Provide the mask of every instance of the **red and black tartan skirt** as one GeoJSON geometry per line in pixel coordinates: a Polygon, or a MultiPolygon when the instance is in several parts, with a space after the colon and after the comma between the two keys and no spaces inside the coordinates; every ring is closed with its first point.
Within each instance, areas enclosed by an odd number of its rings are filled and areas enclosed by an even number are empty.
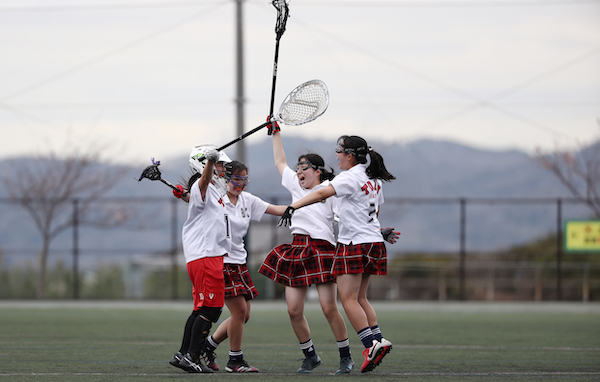
{"type": "Polygon", "coordinates": [[[252,280],[246,264],[235,264],[225,263],[223,271],[225,282],[225,298],[228,298],[240,296],[244,296],[246,300],[251,300],[257,297],[259,294],[252,280]]]}
{"type": "Polygon", "coordinates": [[[335,276],[342,274],[354,274],[365,273],[375,275],[387,275],[387,255],[386,248],[383,242],[356,244],[351,244],[347,245],[337,242],[332,272],[335,276]]]}
{"type": "Polygon", "coordinates": [[[314,239],[307,235],[293,235],[293,240],[292,244],[283,244],[276,247],[270,251],[258,272],[283,285],[293,287],[298,287],[329,282],[333,282],[337,279],[331,272],[335,247],[326,240],[314,239]]]}

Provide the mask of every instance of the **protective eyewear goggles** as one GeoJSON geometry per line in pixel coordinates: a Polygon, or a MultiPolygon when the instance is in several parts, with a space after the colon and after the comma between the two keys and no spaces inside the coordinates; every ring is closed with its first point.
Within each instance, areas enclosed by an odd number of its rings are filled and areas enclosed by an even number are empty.
{"type": "Polygon", "coordinates": [[[315,165],[308,161],[299,161],[295,166],[295,171],[301,170],[304,171],[308,170],[310,168],[317,170],[318,168],[319,167],[315,165]]]}
{"type": "Polygon", "coordinates": [[[336,143],[335,150],[336,153],[346,153],[349,151],[344,147],[343,142],[344,144],[344,138],[342,137],[341,139],[340,137],[336,143]]]}
{"type": "Polygon", "coordinates": [[[249,182],[249,177],[247,176],[243,176],[231,175],[229,181],[235,187],[237,187],[242,188],[247,186],[249,182]]]}

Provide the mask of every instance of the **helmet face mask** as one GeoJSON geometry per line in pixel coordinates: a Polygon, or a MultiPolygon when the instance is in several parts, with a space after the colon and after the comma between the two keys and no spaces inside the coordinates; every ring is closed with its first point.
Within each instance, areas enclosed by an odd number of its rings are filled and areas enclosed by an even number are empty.
{"type": "MultiPolygon", "coordinates": [[[[190,154],[189,162],[191,169],[199,174],[202,174],[208,161],[205,155],[210,149],[216,149],[216,145],[200,145],[193,148],[190,154]]],[[[229,178],[226,171],[221,174],[214,165],[211,183],[218,189],[222,196],[226,194],[228,189],[227,185],[229,178]]],[[[218,163],[222,162],[227,163],[232,161],[223,151],[219,151],[219,159],[218,163]]]]}

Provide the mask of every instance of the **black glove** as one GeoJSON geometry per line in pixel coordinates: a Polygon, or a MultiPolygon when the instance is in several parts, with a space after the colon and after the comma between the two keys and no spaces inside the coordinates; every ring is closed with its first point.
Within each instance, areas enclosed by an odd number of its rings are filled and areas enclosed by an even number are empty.
{"type": "Polygon", "coordinates": [[[394,244],[397,240],[399,238],[400,232],[394,231],[394,228],[389,228],[390,227],[383,229],[382,227],[381,232],[381,233],[385,241],[387,241],[392,244],[394,244]]]}
{"type": "Polygon", "coordinates": [[[292,217],[294,213],[295,210],[296,209],[290,206],[289,205],[281,217],[278,223],[277,227],[286,227],[291,225],[292,221],[292,217]]]}

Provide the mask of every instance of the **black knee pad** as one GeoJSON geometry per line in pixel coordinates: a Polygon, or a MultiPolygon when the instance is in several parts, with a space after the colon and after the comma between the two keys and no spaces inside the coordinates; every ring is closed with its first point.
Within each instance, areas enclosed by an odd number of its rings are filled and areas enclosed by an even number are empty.
{"type": "Polygon", "coordinates": [[[199,313],[200,311],[200,316],[204,317],[207,320],[211,322],[216,323],[218,320],[222,312],[223,307],[201,307],[199,313]]]}

